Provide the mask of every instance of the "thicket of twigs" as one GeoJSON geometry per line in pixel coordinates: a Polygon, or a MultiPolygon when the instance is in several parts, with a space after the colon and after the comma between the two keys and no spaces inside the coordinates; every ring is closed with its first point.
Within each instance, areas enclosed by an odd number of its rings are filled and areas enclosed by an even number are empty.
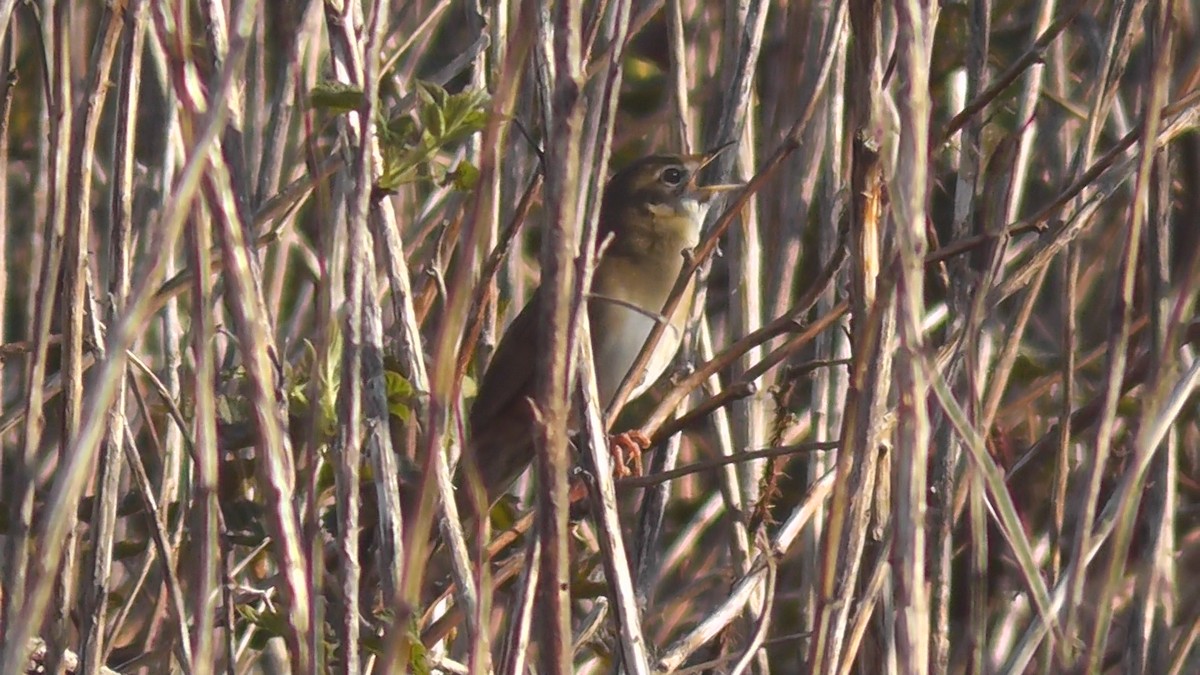
{"type": "Polygon", "coordinates": [[[327,672],[930,673],[1200,673],[1200,543],[1194,297],[1200,283],[1199,3],[1189,0],[889,2],[511,1],[0,0],[5,81],[0,84],[2,381],[2,673],[42,666],[91,673],[327,672]],[[639,429],[654,440],[644,475],[615,481],[595,415],[572,447],[566,323],[542,327],[539,400],[547,441],[531,477],[492,516],[502,548],[440,513],[462,445],[463,415],[503,328],[539,283],[559,284],[579,302],[577,255],[593,244],[598,198],[610,169],[653,150],[696,151],[730,142],[710,177],[749,183],[709,215],[704,241],[687,259],[706,289],[673,375],[628,407],[608,431],[639,429]],[[592,491],[568,521],[569,480],[592,491]]]}

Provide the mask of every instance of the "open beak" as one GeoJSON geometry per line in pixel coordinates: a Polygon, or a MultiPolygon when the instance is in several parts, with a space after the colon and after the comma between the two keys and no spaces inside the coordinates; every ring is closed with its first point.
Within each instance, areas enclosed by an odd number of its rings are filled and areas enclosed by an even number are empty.
{"type": "Polygon", "coordinates": [[[700,164],[697,170],[702,169],[728,149],[735,145],[736,141],[730,141],[702,154],[700,164]]]}
{"type": "Polygon", "coordinates": [[[724,144],[699,156],[699,163],[693,174],[693,183],[691,190],[701,203],[706,203],[719,193],[733,191],[743,187],[744,183],[710,185],[702,186],[695,185],[694,182],[699,175],[701,170],[728,149],[736,143],[732,141],[724,144]]]}
{"type": "Polygon", "coordinates": [[[719,193],[735,191],[744,187],[745,183],[737,183],[733,184],[720,184],[696,187],[693,192],[701,202],[706,203],[719,193]]]}

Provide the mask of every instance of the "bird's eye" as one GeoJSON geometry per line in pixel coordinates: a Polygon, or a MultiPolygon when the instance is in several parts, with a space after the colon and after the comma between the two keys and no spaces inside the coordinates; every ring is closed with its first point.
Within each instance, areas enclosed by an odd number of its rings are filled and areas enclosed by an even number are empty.
{"type": "Polygon", "coordinates": [[[662,171],[660,178],[663,183],[670,186],[677,186],[684,180],[685,174],[683,170],[677,167],[668,167],[662,171]]]}

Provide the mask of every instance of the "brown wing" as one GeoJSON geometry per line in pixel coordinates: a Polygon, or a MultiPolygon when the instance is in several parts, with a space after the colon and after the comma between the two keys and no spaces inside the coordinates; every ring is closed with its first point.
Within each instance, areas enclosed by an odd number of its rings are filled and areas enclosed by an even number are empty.
{"type": "Polygon", "coordinates": [[[479,432],[494,418],[505,411],[515,400],[532,395],[536,364],[537,344],[538,293],[533,296],[506,330],[483,378],[470,412],[470,421],[473,432],[479,432]]]}
{"type": "MultiPolygon", "coordinates": [[[[533,459],[533,420],[531,410],[525,399],[533,394],[535,381],[538,305],[536,295],[521,311],[505,332],[484,376],[470,413],[470,450],[464,454],[464,462],[472,461],[488,507],[506,491],[533,459]]],[[[476,507],[461,490],[460,511],[469,521],[476,507]]]]}

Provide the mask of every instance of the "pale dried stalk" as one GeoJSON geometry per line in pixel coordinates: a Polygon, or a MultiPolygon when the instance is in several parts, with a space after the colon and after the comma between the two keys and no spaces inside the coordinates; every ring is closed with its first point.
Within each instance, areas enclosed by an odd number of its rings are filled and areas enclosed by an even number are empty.
{"type": "MultiPolygon", "coordinates": [[[[715,183],[733,182],[735,172],[752,171],[756,163],[754,148],[755,126],[749,122],[752,94],[770,3],[760,0],[738,3],[733,21],[726,19],[726,38],[733,48],[723,49],[720,76],[726,94],[713,99],[717,109],[711,113],[717,123],[707,142],[715,146],[730,142],[738,142],[737,152],[724,152],[712,162],[710,172],[715,183]]],[[[757,329],[762,324],[763,272],[760,265],[762,253],[756,204],[752,199],[741,213],[740,222],[729,229],[726,239],[726,255],[729,262],[729,330],[731,335],[744,335],[757,329]]],[[[730,445],[721,450],[732,453],[735,448],[758,447],[764,438],[765,411],[762,398],[755,396],[734,403],[729,411],[730,445]]],[[[729,494],[741,497],[730,506],[739,511],[758,501],[764,461],[748,461],[738,464],[733,472],[740,484],[736,492],[729,486],[729,494]]],[[[736,527],[731,544],[733,556],[745,572],[752,545],[751,536],[743,527],[736,527]]],[[[733,364],[731,376],[735,382],[758,359],[759,350],[755,347],[733,364]]],[[[719,210],[710,210],[709,225],[716,221],[719,210]]]]}
{"type": "Polygon", "coordinates": [[[767,576],[762,593],[763,599],[754,635],[750,644],[731,671],[731,675],[743,675],[749,668],[752,662],[757,658],[764,668],[770,667],[765,652],[759,652],[765,642],[771,623],[771,614],[773,610],[776,593],[777,573],[776,561],[769,554],[764,561],[767,567],[767,576]]]}
{"type": "MultiPolygon", "coordinates": [[[[709,120],[708,144],[713,147],[732,142],[739,144],[737,153],[727,151],[717,156],[708,170],[713,183],[732,183],[734,170],[754,166],[754,134],[750,123],[751,86],[755,78],[769,6],[768,2],[754,0],[727,7],[734,15],[725,22],[725,38],[735,47],[722,51],[718,75],[727,95],[714,98],[709,120]]],[[[758,328],[762,321],[762,283],[758,260],[761,256],[754,203],[747,202],[738,225],[730,227],[726,241],[730,251],[730,291],[739,310],[732,313],[731,333],[739,336],[758,328]]],[[[716,445],[722,455],[731,456],[740,448],[760,446],[762,435],[762,403],[753,398],[734,401],[730,411],[715,411],[716,445]]],[[[721,490],[732,513],[744,512],[747,504],[756,502],[763,461],[746,461],[726,466],[721,472],[721,490]]],[[[751,554],[751,535],[741,519],[733,519],[730,537],[730,554],[739,573],[749,572],[751,554]]],[[[709,317],[701,316],[700,357],[708,360],[714,352],[709,317]]],[[[753,346],[739,362],[733,362],[733,377],[738,378],[758,356],[753,346]]],[[[720,209],[709,209],[706,225],[711,229],[721,213],[720,209]]],[[[708,381],[715,393],[722,389],[720,377],[713,375],[708,381]]],[[[701,308],[706,294],[702,287],[695,301],[701,308]]],[[[762,605],[761,596],[754,604],[762,605]]]]}
{"type": "MultiPolygon", "coordinates": [[[[1096,456],[1092,460],[1103,468],[1116,418],[1116,407],[1129,339],[1134,285],[1144,263],[1139,258],[1143,228],[1149,215],[1149,198],[1157,147],[1153,144],[1144,144],[1139,158],[1125,247],[1126,255],[1121,264],[1120,291],[1114,309],[1114,316],[1119,316],[1120,323],[1109,343],[1111,358],[1105,393],[1105,410],[1098,428],[1096,456]]],[[[1157,440],[1151,446],[1140,433],[1135,456],[1139,469],[1121,485],[1125,494],[1120,502],[1109,563],[1096,604],[1097,611],[1088,656],[1088,670],[1098,671],[1103,658],[1114,615],[1113,600],[1123,575],[1145,477],[1145,466],[1159,448],[1157,440]]],[[[1143,100],[1143,138],[1156,138],[1162,122],[1162,108],[1168,96],[1174,27],[1172,0],[1167,0],[1168,4],[1156,3],[1157,10],[1147,19],[1152,35],[1152,65],[1148,91],[1143,100]]],[[[1147,382],[1149,391],[1156,392],[1166,383],[1165,376],[1170,374],[1171,350],[1159,355],[1158,382],[1147,382]]]]}
{"type": "MultiPolygon", "coordinates": [[[[1130,226],[1121,276],[1123,290],[1114,300],[1114,323],[1109,330],[1107,374],[1104,386],[1104,400],[1095,448],[1086,454],[1085,462],[1087,479],[1077,487],[1082,506],[1075,538],[1072,544],[1072,558],[1066,574],[1070,581],[1071,596],[1066,609],[1065,623],[1067,635],[1076,635],[1079,608],[1082,604],[1086,574],[1085,553],[1091,546],[1091,528],[1087,525],[1094,521],[1103,476],[1111,447],[1111,436],[1116,423],[1116,406],[1120,393],[1120,382],[1125,370],[1129,332],[1129,304],[1133,271],[1131,261],[1137,259],[1140,219],[1136,215],[1130,226]]],[[[1098,136],[1116,91],[1116,84],[1126,65],[1133,31],[1129,29],[1146,4],[1146,0],[1121,1],[1113,8],[1118,20],[1112,22],[1108,36],[1099,95],[1095,97],[1083,143],[1079,150],[1079,167],[1089,163],[1098,136]]],[[[1155,122],[1146,130],[1158,128],[1158,111],[1154,110],[1155,122]]],[[[1156,138],[1157,134],[1142,137],[1148,140],[1156,138]]]]}
{"type": "MultiPolygon", "coordinates": [[[[1137,494],[1129,489],[1133,484],[1143,482],[1145,473],[1154,454],[1151,450],[1160,444],[1189,398],[1200,385],[1200,359],[1196,359],[1176,382],[1156,415],[1140,428],[1135,444],[1137,464],[1129,469],[1099,515],[1090,535],[1091,548],[1083,554],[1083,565],[1089,565],[1114,531],[1119,513],[1131,496],[1137,494]]],[[[999,672],[1020,674],[1034,655],[1050,624],[1046,621],[1033,620],[1028,626],[999,672]]],[[[1070,578],[1064,576],[1055,587],[1050,606],[1055,612],[1060,609],[1070,594],[1070,578]]]]}
{"type": "MultiPolygon", "coordinates": [[[[750,571],[738,579],[727,599],[718,607],[707,613],[704,619],[693,629],[670,645],[655,662],[654,667],[657,673],[669,673],[679,668],[689,656],[715,636],[741,614],[746,604],[765,581],[766,565],[764,561],[757,561],[750,571]]],[[[834,483],[834,474],[830,472],[812,484],[805,497],[772,538],[771,547],[763,555],[782,556],[787,552],[799,534],[822,503],[829,495],[834,483]]]]}
{"type": "Polygon", "coordinates": [[[624,671],[633,675],[650,675],[648,646],[642,631],[640,609],[628,560],[617,507],[615,487],[613,481],[613,461],[604,427],[602,422],[591,347],[590,326],[585,313],[581,313],[581,328],[579,346],[580,381],[578,398],[585,413],[584,422],[595,487],[591,497],[598,533],[603,564],[617,629],[624,671]]]}
{"type": "MultiPolygon", "coordinates": [[[[0,55],[0,73],[4,73],[4,80],[0,87],[0,175],[8,176],[10,165],[9,130],[11,126],[11,117],[16,81],[16,71],[12,69],[16,57],[12,31],[6,24],[0,24],[3,38],[7,46],[0,55]]],[[[7,307],[9,298],[8,260],[11,232],[10,228],[4,228],[0,235],[0,306],[7,307]]],[[[0,633],[4,632],[9,609],[7,592],[0,591],[0,633]]],[[[0,188],[0,213],[6,217],[9,212],[9,187],[7,180],[0,188]]],[[[12,485],[11,477],[0,460],[0,485],[12,485]]],[[[6,547],[0,547],[0,573],[8,572],[6,547]]],[[[12,337],[6,325],[0,325],[0,344],[7,344],[12,337]]],[[[6,391],[6,384],[9,380],[0,364],[0,392],[6,391]]],[[[5,409],[4,396],[0,396],[0,417],[5,409]]],[[[4,442],[4,435],[0,433],[0,447],[4,442]]],[[[9,456],[6,448],[2,454],[6,460],[9,456]]]]}
{"type": "MultiPolygon", "coordinates": [[[[213,280],[209,274],[199,274],[192,278],[192,299],[194,310],[190,321],[191,341],[195,375],[193,385],[194,446],[196,466],[193,484],[195,509],[191,538],[196,543],[197,573],[192,594],[192,605],[196,628],[193,649],[193,673],[215,672],[212,662],[218,646],[214,633],[222,556],[220,539],[221,517],[218,500],[219,458],[217,439],[217,405],[212,386],[216,370],[216,356],[213,349],[215,333],[213,280]]],[[[193,269],[203,270],[211,267],[212,236],[210,230],[199,221],[188,230],[188,264],[193,269]]],[[[232,653],[226,654],[232,663],[232,653]]]]}
{"type": "Polygon", "coordinates": [[[552,66],[543,85],[551,94],[547,104],[546,180],[545,185],[547,225],[542,243],[542,286],[540,292],[541,326],[538,336],[540,350],[546,357],[537,364],[536,407],[540,414],[537,443],[538,508],[536,520],[542,548],[537,590],[544,607],[541,616],[540,670],[550,673],[569,673],[571,666],[568,532],[567,528],[569,455],[567,433],[573,377],[570,328],[574,321],[577,276],[573,262],[580,249],[579,237],[582,223],[581,190],[585,189],[582,138],[586,104],[580,93],[583,82],[581,58],[582,19],[581,8],[577,3],[556,3],[553,9],[545,7],[539,21],[539,62],[552,66]]]}
{"type": "MultiPolygon", "coordinates": [[[[63,253],[62,240],[67,217],[67,159],[70,152],[72,109],[72,92],[69,68],[69,34],[64,23],[65,3],[61,3],[50,20],[54,21],[53,52],[46,57],[53,61],[47,65],[50,90],[46,92],[48,124],[46,136],[49,140],[46,146],[47,158],[42,167],[49,181],[46,199],[47,216],[44,228],[44,246],[39,260],[40,272],[36,286],[30,289],[33,347],[25,385],[23,413],[26,420],[20,458],[20,483],[14,482],[15,491],[19,493],[17,515],[10,529],[11,540],[7,552],[5,573],[10,581],[5,599],[5,629],[12,631],[11,623],[19,616],[24,623],[28,618],[29,560],[35,485],[33,474],[44,425],[44,406],[49,394],[42,390],[47,387],[47,355],[54,302],[63,253]]],[[[6,655],[25,640],[9,640],[6,655]]],[[[74,519],[74,513],[62,516],[74,519]]]]}
{"type": "MultiPolygon", "coordinates": [[[[124,306],[131,284],[131,254],[133,191],[133,144],[140,79],[140,68],[148,5],[140,0],[135,0],[126,8],[125,21],[119,22],[113,16],[111,31],[120,23],[124,26],[125,44],[122,54],[118,104],[120,111],[115,141],[117,182],[112,197],[112,233],[109,263],[111,273],[108,324],[115,323],[124,306]]],[[[119,451],[125,441],[125,393],[123,383],[117,394],[110,416],[108,434],[103,452],[93,524],[93,567],[88,594],[83,600],[88,612],[84,621],[85,633],[81,647],[81,670],[90,675],[102,665],[102,655],[106,653],[102,638],[105,630],[117,502],[123,454],[119,451]]],[[[96,119],[84,133],[92,136],[85,142],[95,144],[95,129],[103,96],[98,96],[102,100],[92,102],[91,113],[96,119]]],[[[95,74],[96,79],[105,78],[109,64],[101,62],[94,65],[101,70],[95,74]]],[[[85,156],[80,159],[90,166],[95,157],[85,156]]],[[[87,190],[83,190],[84,204],[81,209],[87,209],[87,190]]],[[[80,179],[90,182],[90,169],[80,179]]],[[[97,52],[101,59],[112,59],[97,52]]],[[[184,653],[192,651],[189,644],[184,653]]],[[[94,339],[100,338],[97,330],[94,339]]]]}
{"type": "MultiPolygon", "coordinates": [[[[127,351],[141,334],[153,308],[154,292],[164,276],[165,257],[152,258],[139,282],[120,321],[109,333],[106,355],[82,418],[79,432],[71,442],[70,458],[55,477],[40,538],[45,544],[33,567],[34,577],[27,600],[21,605],[25,620],[8,627],[0,672],[17,672],[25,663],[24,647],[44,615],[52,586],[47,582],[59,567],[70,519],[84,488],[100,444],[108,412],[115,398],[127,360],[127,351]]],[[[162,251],[175,246],[188,210],[199,189],[204,170],[215,158],[212,154],[216,138],[224,123],[226,112],[225,106],[216,106],[204,115],[193,146],[196,150],[188,159],[183,168],[177,190],[165,209],[155,234],[153,248],[162,251]]],[[[221,100],[221,95],[233,80],[237,59],[230,58],[212,90],[215,100],[221,100]]],[[[40,398],[41,386],[31,388],[31,394],[40,398]]],[[[241,7],[253,9],[254,2],[247,2],[241,7]]],[[[236,51],[244,51],[244,45],[238,44],[236,51]]]]}
{"type": "MultiPolygon", "coordinates": [[[[1143,533],[1152,544],[1149,559],[1138,571],[1137,590],[1132,613],[1140,618],[1133,636],[1133,647],[1127,658],[1136,672],[1161,673],[1168,670],[1172,627],[1176,620],[1177,574],[1175,557],[1178,495],[1180,428],[1171,429],[1152,461],[1146,497],[1145,515],[1140,523],[1143,533]]],[[[1150,277],[1152,342],[1160,353],[1175,353],[1169,290],[1171,266],[1171,191],[1170,156],[1165,149],[1156,159],[1153,171],[1154,188],[1150,195],[1147,258],[1151,263],[1150,277]]],[[[1177,367],[1173,360],[1159,365],[1160,371],[1150,381],[1164,382],[1163,372],[1170,373],[1177,367]]],[[[1169,9],[1160,3],[1157,7],[1160,13],[1169,9]]],[[[1152,15],[1147,22],[1152,27],[1157,17],[1152,15]]],[[[1167,22],[1167,30],[1173,32],[1174,26],[1167,22]]],[[[1171,42],[1169,32],[1166,41],[1171,42]]]]}
{"type": "MultiPolygon", "coordinates": [[[[489,53],[494,64],[503,64],[507,34],[507,1],[491,3],[486,9],[482,0],[472,0],[471,7],[477,17],[471,20],[480,23],[480,39],[487,37],[491,45],[490,51],[481,49],[475,56],[471,72],[472,86],[478,91],[488,91],[497,83],[500,67],[488,68],[489,53]]],[[[502,183],[503,175],[499,172],[492,172],[485,183],[478,184],[475,189],[488,196],[480,201],[487,206],[480,214],[483,222],[476,225],[481,231],[477,254],[482,258],[495,248],[500,239],[502,183]]],[[[497,309],[494,301],[486,305],[480,329],[481,336],[476,353],[477,372],[484,372],[495,345],[497,325],[497,309]]],[[[494,166],[500,165],[504,142],[494,143],[491,147],[483,148],[483,133],[477,133],[471,138],[468,150],[468,158],[476,168],[484,163],[484,154],[488,155],[487,162],[494,166]]],[[[488,298],[495,298],[496,286],[495,278],[485,280],[488,298]]],[[[471,269],[472,273],[483,275],[484,270],[471,269]]],[[[478,278],[473,280],[473,287],[478,285],[478,278]]]]}
{"type": "MultiPolygon", "coordinates": [[[[935,675],[944,675],[950,669],[950,599],[953,541],[955,478],[959,456],[958,442],[949,424],[939,419],[935,425],[936,446],[930,478],[931,545],[930,578],[931,645],[930,668],[935,675]]],[[[980,323],[968,317],[972,294],[982,291],[983,271],[974,272],[967,257],[948,262],[952,292],[951,303],[953,320],[961,327],[959,347],[948,367],[948,377],[961,395],[965,393],[969,412],[978,414],[976,374],[981,370],[977,359],[980,323]],[[960,377],[965,367],[966,377],[960,377]]],[[[978,192],[984,154],[981,140],[983,120],[976,116],[969,120],[964,131],[950,142],[954,145],[953,161],[957,163],[952,231],[955,240],[975,234],[978,192]]],[[[964,98],[974,99],[987,84],[992,5],[991,0],[973,0],[969,5],[969,36],[967,48],[964,98]]],[[[971,577],[973,600],[987,590],[979,577],[971,577]]],[[[971,547],[972,561],[978,561],[988,550],[971,547]]],[[[982,632],[987,628],[972,621],[972,629],[982,632]]]]}
{"type": "Polygon", "coordinates": [[[526,549],[522,574],[510,606],[515,608],[510,613],[510,625],[503,657],[497,671],[502,675],[521,675],[527,671],[526,664],[528,653],[530,634],[537,595],[536,590],[538,582],[539,568],[538,562],[541,556],[540,541],[535,530],[526,549]]]}
{"type": "MultiPolygon", "coordinates": [[[[44,640],[37,638],[33,638],[29,646],[30,656],[28,667],[20,672],[43,672],[50,661],[57,661],[69,673],[79,672],[81,661],[78,655],[69,650],[63,650],[58,656],[48,655],[48,647],[44,640]]],[[[116,671],[102,666],[95,672],[99,675],[121,675],[116,671]]]]}
{"type": "MultiPolygon", "coordinates": [[[[280,358],[274,342],[270,321],[272,314],[265,305],[259,267],[252,243],[246,236],[247,225],[240,217],[239,194],[234,191],[237,178],[223,161],[214,161],[204,185],[208,203],[217,222],[218,240],[225,263],[226,299],[245,368],[249,399],[258,435],[256,468],[263,498],[267,506],[267,529],[275,543],[280,577],[280,589],[287,603],[289,631],[287,638],[293,668],[304,672],[314,666],[306,639],[313,618],[313,607],[306,578],[308,549],[301,541],[300,524],[295,502],[295,472],[291,444],[286,432],[287,404],[276,376],[280,358]]],[[[233,31],[223,74],[235,69],[239,72],[253,31],[256,2],[241,4],[231,24],[233,31]]],[[[215,112],[228,108],[226,97],[214,97],[215,112]]],[[[220,151],[221,144],[213,144],[213,149],[220,151]]],[[[222,92],[233,91],[229,84],[222,92]]]]}
{"type": "Polygon", "coordinates": [[[1023,585],[1037,609],[1040,625],[1053,632],[1056,638],[1061,638],[1061,630],[1054,616],[1059,600],[1050,596],[1040,575],[1036,574],[1037,566],[1031,543],[1023,528],[998,466],[987,452],[984,439],[970,424],[967,415],[952,395],[947,384],[930,359],[926,358],[922,363],[931,390],[968,450],[975,469],[979,471],[987,489],[990,508],[1004,537],[1018,562],[1017,569],[1021,572],[1023,585]]]}
{"type": "Polygon", "coordinates": [[[926,239],[926,205],[929,178],[927,161],[929,102],[928,93],[930,49],[937,12],[912,0],[896,2],[900,91],[898,98],[899,122],[899,145],[890,191],[901,272],[897,290],[897,319],[900,350],[896,360],[899,403],[896,437],[897,471],[893,478],[895,501],[894,533],[892,555],[896,582],[895,629],[900,672],[918,674],[929,671],[929,601],[925,578],[927,464],[930,433],[926,400],[928,384],[919,362],[923,355],[924,285],[924,260],[928,247],[926,239]]]}
{"type": "MultiPolygon", "coordinates": [[[[418,405],[419,416],[428,420],[417,454],[425,460],[425,476],[435,478],[423,482],[415,515],[408,519],[417,534],[427,531],[437,508],[434,497],[439,495],[443,512],[442,533],[451,550],[457,588],[473,587],[477,600],[468,625],[472,633],[472,667],[486,669],[489,657],[484,629],[491,607],[489,571],[484,564],[475,575],[467,575],[467,550],[458,516],[456,499],[450,484],[449,447],[460,439],[457,421],[461,395],[461,381],[457,376],[461,335],[465,334],[472,293],[471,281],[476,267],[477,239],[484,228],[475,226],[492,207],[486,202],[491,193],[483,190],[465,214],[459,239],[466,242],[460,249],[456,275],[449,284],[441,321],[432,343],[431,376],[427,377],[421,355],[419,325],[413,312],[403,252],[397,238],[393,246],[394,227],[383,227],[377,236],[388,238],[388,263],[393,299],[399,294],[406,305],[399,311],[401,334],[397,342],[403,363],[416,371],[410,376],[417,391],[429,391],[428,405],[418,405]]],[[[483,131],[482,148],[502,145],[506,134],[505,117],[513,109],[532,38],[532,31],[519,31],[505,48],[492,98],[492,112],[483,131]]],[[[421,572],[424,568],[425,538],[421,535],[407,551],[406,569],[414,572],[405,577],[404,602],[416,603],[419,598],[421,572]]],[[[479,182],[486,186],[503,168],[488,159],[496,157],[488,153],[481,164],[479,182]]],[[[521,3],[523,21],[531,20],[532,3],[521,3]]],[[[392,218],[386,199],[381,212],[385,219],[392,218]]],[[[402,650],[395,649],[393,658],[400,659],[402,650]]],[[[486,518],[480,524],[481,531],[486,525],[486,518]]]]}
{"type": "Polygon", "coordinates": [[[850,72],[855,88],[850,94],[852,109],[848,112],[854,137],[851,159],[851,209],[849,222],[851,338],[855,361],[851,366],[849,395],[844,404],[841,448],[835,466],[836,477],[822,545],[818,593],[819,603],[807,660],[814,674],[834,673],[845,656],[842,648],[866,540],[870,503],[875,492],[882,434],[876,429],[885,409],[890,382],[893,324],[890,291],[877,289],[882,261],[882,169],[879,156],[877,93],[882,88],[883,70],[879,48],[882,41],[878,3],[863,0],[849,5],[849,20],[856,47],[851,55],[850,72]]]}
{"type": "MultiPolygon", "coordinates": [[[[826,88],[824,160],[818,170],[825,185],[818,198],[820,213],[817,248],[820,261],[828,261],[845,253],[844,232],[839,222],[846,209],[846,199],[841,193],[848,189],[849,182],[844,170],[844,148],[848,147],[844,118],[847,105],[843,86],[826,88]]],[[[843,420],[843,402],[846,398],[849,384],[848,370],[830,367],[817,372],[812,387],[813,440],[828,441],[838,438],[843,420]]],[[[821,508],[814,516],[812,524],[804,533],[800,594],[802,616],[801,629],[811,630],[821,598],[819,591],[820,550],[827,514],[821,508]]],[[[832,77],[835,82],[844,82],[846,77],[848,36],[845,17],[847,9],[844,2],[828,9],[824,24],[841,26],[826,49],[836,53],[832,77]]],[[[851,357],[847,318],[841,318],[834,330],[820,333],[814,344],[816,359],[847,359],[851,357]]],[[[810,484],[830,470],[837,455],[830,454],[812,459],[806,465],[806,483],[810,484]]],[[[837,303],[839,294],[837,284],[830,284],[818,297],[816,307],[818,315],[828,315],[837,303]]],[[[845,273],[838,270],[836,279],[844,285],[845,273]]]]}
{"type": "Polygon", "coordinates": [[[333,291],[332,306],[343,308],[346,318],[339,403],[344,415],[335,447],[338,451],[337,483],[343,603],[340,630],[342,645],[341,667],[347,674],[360,672],[360,552],[358,547],[361,447],[366,445],[380,470],[375,472],[380,518],[380,574],[385,598],[397,598],[402,576],[401,519],[396,468],[389,435],[385,433],[387,420],[386,388],[382,366],[382,330],[376,315],[374,257],[367,224],[376,167],[375,123],[379,87],[380,13],[378,2],[372,4],[365,31],[366,45],[360,44],[352,28],[361,22],[357,3],[344,3],[340,12],[326,9],[338,79],[361,87],[364,104],[343,122],[344,153],[349,171],[341,177],[339,214],[343,214],[347,234],[338,238],[348,245],[333,248],[332,274],[337,275],[344,269],[344,297],[333,291]]]}
{"type": "MultiPolygon", "coordinates": [[[[88,281],[90,271],[87,252],[91,234],[92,179],[97,131],[108,89],[107,80],[119,38],[121,24],[107,7],[101,14],[99,28],[92,52],[82,108],[69,118],[72,125],[66,189],[67,216],[63,244],[63,291],[61,296],[63,337],[62,375],[64,379],[64,422],[62,430],[63,443],[59,448],[59,461],[64,462],[67,445],[78,429],[84,392],[83,340],[85,312],[95,319],[97,311],[88,281]]],[[[97,584],[106,584],[115,520],[116,481],[119,477],[120,457],[119,444],[108,449],[98,489],[96,529],[93,533],[96,555],[88,590],[75,607],[75,573],[77,538],[73,513],[70,517],[63,567],[56,591],[55,621],[51,644],[64,645],[69,635],[69,614],[74,609],[84,611],[86,640],[96,640],[95,623],[102,620],[103,608],[97,601],[97,584]],[[104,499],[114,503],[105,506],[104,499]]],[[[83,665],[91,671],[97,666],[95,646],[84,642],[83,665]]],[[[55,9],[55,16],[69,17],[69,5],[62,3],[55,9]]],[[[48,668],[55,671],[59,652],[51,652],[48,668]]],[[[87,330],[89,340],[100,341],[96,330],[87,330]]],[[[57,64],[69,77],[70,67],[64,60],[57,64]]],[[[69,36],[56,36],[56,40],[68,40],[69,36]]],[[[116,409],[114,417],[124,414],[116,409]]]]}

